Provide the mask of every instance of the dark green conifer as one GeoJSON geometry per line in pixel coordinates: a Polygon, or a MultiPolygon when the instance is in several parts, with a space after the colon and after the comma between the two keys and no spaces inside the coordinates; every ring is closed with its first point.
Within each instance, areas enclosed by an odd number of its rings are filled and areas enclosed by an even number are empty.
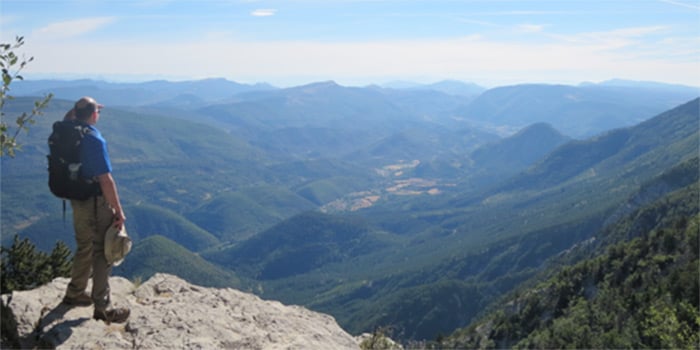
{"type": "Polygon", "coordinates": [[[0,283],[2,294],[8,293],[14,290],[24,290],[31,289],[49,282],[57,277],[65,277],[69,276],[72,264],[70,257],[72,253],[65,243],[58,241],[50,254],[37,250],[35,245],[27,238],[21,239],[16,235],[10,248],[2,247],[0,251],[1,253],[1,274],[0,283]]]}

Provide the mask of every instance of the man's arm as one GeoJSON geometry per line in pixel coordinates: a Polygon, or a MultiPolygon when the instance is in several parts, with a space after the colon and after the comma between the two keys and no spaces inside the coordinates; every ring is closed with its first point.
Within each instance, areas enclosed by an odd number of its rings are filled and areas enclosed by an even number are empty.
{"type": "Polygon", "coordinates": [[[124,223],[126,219],[120,203],[120,200],[118,195],[116,183],[113,178],[110,172],[97,176],[103,195],[110,206],[114,211],[114,226],[120,228],[124,223]]]}

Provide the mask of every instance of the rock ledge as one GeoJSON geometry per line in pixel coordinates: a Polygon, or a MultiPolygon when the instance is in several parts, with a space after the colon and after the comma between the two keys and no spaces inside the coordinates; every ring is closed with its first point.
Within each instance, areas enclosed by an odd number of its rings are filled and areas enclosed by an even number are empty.
{"type": "Polygon", "coordinates": [[[111,282],[113,305],[131,307],[131,318],[124,324],[107,324],[91,319],[93,307],[69,307],[60,303],[69,279],[59,278],[48,284],[33,290],[2,295],[3,312],[11,311],[17,324],[17,334],[3,334],[3,340],[11,339],[12,343],[3,343],[2,347],[74,349],[257,349],[358,349],[359,345],[353,337],[341,329],[331,316],[311,311],[299,306],[286,306],[278,302],[262,300],[257,296],[232,289],[207,288],[193,285],[175,276],[164,274],[157,274],[138,287],[123,277],[111,277],[111,282]]]}

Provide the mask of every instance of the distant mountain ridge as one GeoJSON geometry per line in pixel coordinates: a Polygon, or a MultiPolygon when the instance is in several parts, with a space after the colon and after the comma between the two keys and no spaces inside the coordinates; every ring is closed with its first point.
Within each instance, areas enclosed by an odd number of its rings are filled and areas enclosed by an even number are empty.
{"type": "Polygon", "coordinates": [[[404,90],[433,90],[452,95],[459,96],[465,96],[465,97],[478,95],[487,89],[474,83],[467,83],[455,80],[444,80],[438,82],[427,84],[423,84],[408,82],[398,81],[381,84],[382,87],[391,89],[404,90]]]}
{"type": "MultiPolygon", "coordinates": [[[[175,108],[190,111],[198,110],[206,115],[219,114],[219,120],[231,112],[231,105],[235,104],[243,113],[241,122],[250,127],[257,123],[249,118],[265,117],[270,113],[278,113],[277,108],[283,107],[290,113],[285,117],[298,119],[300,113],[310,117],[318,115],[318,111],[308,109],[304,104],[321,103],[317,109],[346,113],[352,108],[360,112],[362,107],[371,114],[379,103],[384,103],[384,114],[393,115],[387,104],[397,107],[404,113],[431,119],[449,127],[454,127],[454,120],[465,120],[489,132],[500,130],[508,133],[538,122],[545,122],[567,135],[576,138],[586,138],[611,129],[633,125],[675,106],[700,96],[700,88],[650,82],[612,80],[596,84],[584,83],[577,86],[565,85],[531,84],[504,86],[487,89],[472,83],[450,80],[428,84],[400,83],[359,87],[343,87],[331,81],[320,82],[280,89],[264,83],[242,84],[224,79],[217,78],[183,82],[153,81],[138,83],[116,83],[92,80],[25,80],[13,84],[12,94],[16,96],[37,96],[51,92],[59,99],[75,100],[88,93],[107,106],[119,106],[129,108],[147,108],[156,113],[183,114],[175,108]],[[322,100],[314,99],[324,95],[322,100]]],[[[334,113],[327,113],[325,117],[333,117],[334,113]]]]}
{"type": "MultiPolygon", "coordinates": [[[[597,174],[613,171],[619,172],[628,170],[621,170],[620,166],[632,160],[645,157],[646,155],[653,156],[653,152],[662,152],[661,149],[675,147],[681,149],[677,156],[688,157],[698,146],[697,113],[700,108],[700,99],[695,99],[630,128],[618,129],[585,141],[574,141],[563,146],[548,156],[539,164],[531,169],[512,186],[525,186],[530,187],[549,186],[571,178],[589,169],[597,174]]],[[[644,164],[645,171],[657,171],[656,167],[644,164]]],[[[684,160],[683,158],[665,159],[671,164],[684,160]]]]}
{"type": "Polygon", "coordinates": [[[260,83],[251,85],[238,83],[224,79],[218,78],[193,81],[174,82],[166,81],[151,81],[139,83],[117,83],[86,79],[69,81],[57,80],[24,80],[13,83],[12,94],[16,96],[38,96],[52,93],[57,98],[71,100],[76,100],[85,95],[90,95],[103,104],[110,106],[137,106],[160,103],[170,100],[188,98],[195,102],[200,100],[205,103],[209,103],[228,98],[236,94],[253,91],[269,91],[277,88],[265,83],[260,83]]]}
{"type": "Polygon", "coordinates": [[[576,138],[592,136],[603,131],[636,124],[657,114],[700,96],[700,89],[688,87],[682,88],[660,84],[640,87],[636,85],[623,86],[611,85],[591,85],[579,86],[531,84],[492,88],[485,92],[468,105],[458,110],[456,114],[474,122],[491,125],[506,125],[522,127],[537,122],[548,122],[555,128],[566,134],[576,138]]]}

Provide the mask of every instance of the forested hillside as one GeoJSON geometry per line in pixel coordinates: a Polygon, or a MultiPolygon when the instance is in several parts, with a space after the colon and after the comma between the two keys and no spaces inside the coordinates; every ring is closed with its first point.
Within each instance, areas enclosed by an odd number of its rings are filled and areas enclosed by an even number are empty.
{"type": "Polygon", "coordinates": [[[457,332],[440,344],[446,348],[648,348],[664,349],[696,347],[699,341],[700,322],[698,277],[700,273],[699,247],[700,217],[698,213],[698,183],[696,182],[632,213],[629,217],[605,231],[599,239],[614,239],[618,242],[605,247],[603,252],[569,267],[552,267],[552,277],[527,289],[522,288],[512,293],[489,314],[465,329],[457,332]]]}

